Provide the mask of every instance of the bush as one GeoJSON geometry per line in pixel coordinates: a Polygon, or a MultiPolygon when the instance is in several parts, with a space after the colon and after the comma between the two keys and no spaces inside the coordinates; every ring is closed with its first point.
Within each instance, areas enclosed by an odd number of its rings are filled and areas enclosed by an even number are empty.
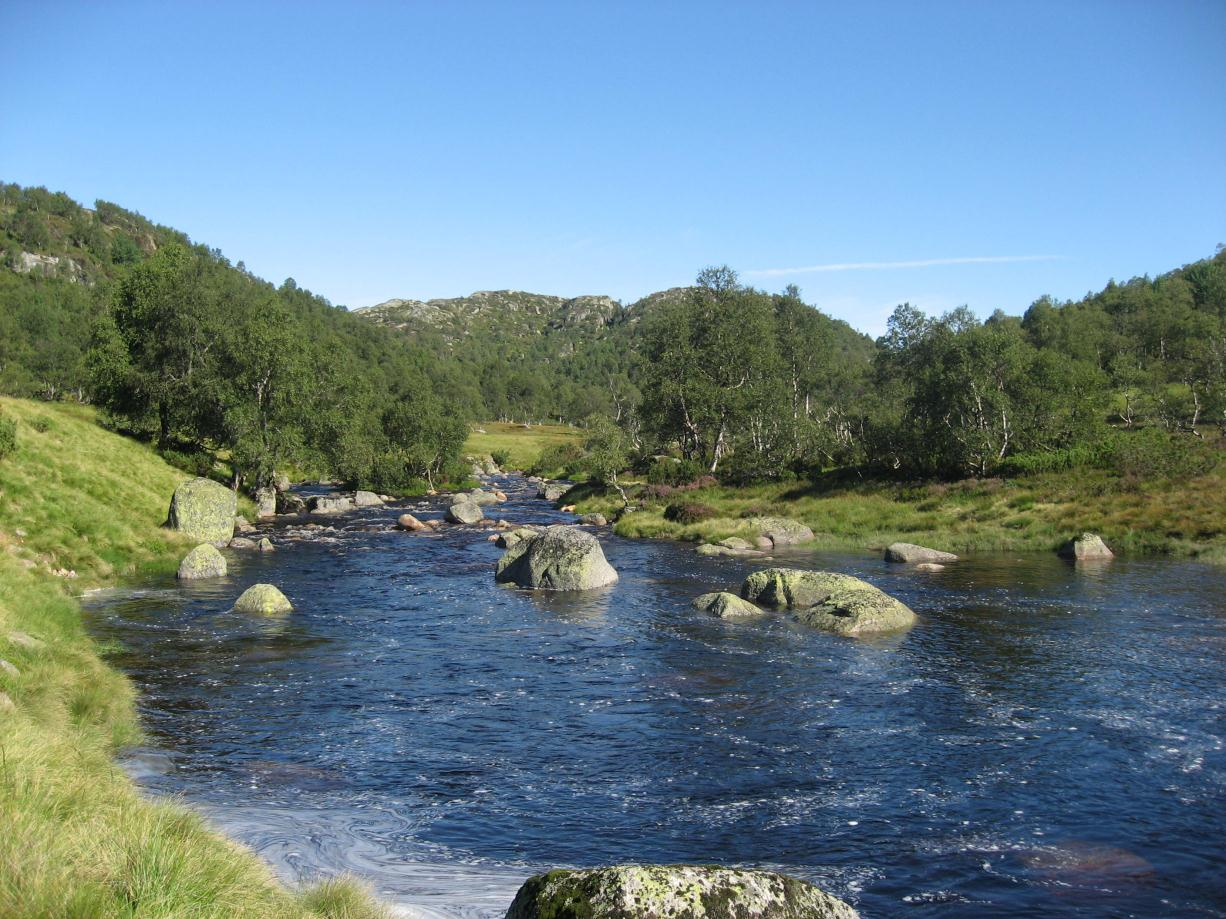
{"type": "Polygon", "coordinates": [[[700,464],[692,460],[682,460],[678,461],[667,457],[660,457],[654,461],[647,471],[647,481],[652,485],[677,486],[691,482],[703,475],[705,470],[700,464]]]}
{"type": "Polygon", "coordinates": [[[40,433],[45,433],[52,428],[52,423],[50,417],[39,415],[33,418],[29,423],[31,428],[40,433]]]}
{"type": "Polygon", "coordinates": [[[492,461],[500,468],[504,469],[508,467],[510,463],[510,450],[500,449],[498,450],[492,450],[490,454],[492,461]]]}
{"type": "Polygon", "coordinates": [[[1204,441],[1185,434],[1170,434],[1155,428],[1130,432],[1121,432],[1115,437],[1111,453],[1111,466],[1122,476],[1130,478],[1187,478],[1208,473],[1220,459],[1204,441]]]}
{"type": "Polygon", "coordinates": [[[15,451],[17,442],[16,437],[16,422],[1,415],[0,416],[0,460],[4,459],[15,451]]]}
{"type": "Polygon", "coordinates": [[[663,515],[666,520],[684,525],[698,523],[717,516],[717,511],[711,506],[695,502],[669,504],[666,508],[663,515]]]}
{"type": "Polygon", "coordinates": [[[548,476],[560,473],[567,477],[571,477],[573,468],[580,464],[585,455],[582,447],[575,443],[563,443],[544,449],[528,472],[535,475],[548,476]]]}
{"type": "Polygon", "coordinates": [[[170,465],[194,476],[209,478],[213,475],[214,458],[211,454],[201,451],[182,451],[171,449],[163,449],[158,451],[160,456],[170,465]]]}

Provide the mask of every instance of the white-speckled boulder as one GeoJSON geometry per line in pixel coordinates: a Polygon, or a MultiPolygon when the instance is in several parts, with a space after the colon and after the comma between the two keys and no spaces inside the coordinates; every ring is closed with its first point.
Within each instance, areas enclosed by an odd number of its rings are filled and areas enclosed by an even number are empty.
{"type": "Polygon", "coordinates": [[[166,525],[197,541],[210,543],[216,546],[226,546],[233,535],[237,505],[237,497],[234,491],[207,478],[195,478],[178,486],[172,498],[166,525]]]}
{"type": "Polygon", "coordinates": [[[885,550],[884,559],[889,562],[914,564],[921,563],[948,563],[958,561],[958,555],[909,543],[897,542],[892,544],[885,550]]]}
{"type": "Polygon", "coordinates": [[[520,889],[506,915],[506,919],[858,919],[858,914],[852,907],[810,883],[772,872],[704,866],[627,865],[583,870],[556,870],[530,878],[520,889]]]}
{"type": "Polygon", "coordinates": [[[903,630],[914,624],[916,616],[909,607],[865,581],[846,574],[787,568],[770,568],[755,572],[747,577],[742,586],[741,595],[744,599],[767,607],[794,610],[796,619],[805,624],[843,635],[854,636],[903,630]]]}
{"type": "Polygon", "coordinates": [[[1115,557],[1113,553],[1099,536],[1093,533],[1086,532],[1075,538],[1069,540],[1059,548],[1058,553],[1061,557],[1077,560],[1098,559],[1109,559],[1115,557]]]}
{"type": "Polygon", "coordinates": [[[217,548],[209,543],[203,543],[192,550],[182,560],[177,571],[177,578],[181,580],[190,580],[221,577],[227,575],[227,564],[225,559],[217,548]]]}
{"type": "Polygon", "coordinates": [[[712,592],[700,596],[693,601],[693,607],[719,618],[741,618],[758,616],[763,614],[763,610],[751,603],[730,592],[712,592]]]}
{"type": "Polygon", "coordinates": [[[266,616],[283,614],[293,611],[293,605],[284,594],[274,586],[269,584],[256,584],[244,591],[235,602],[234,607],[236,611],[249,614],[266,616]]]}
{"type": "Polygon", "coordinates": [[[497,564],[495,579],[500,582],[512,582],[524,587],[557,590],[584,590],[598,588],[614,583],[618,578],[617,573],[607,561],[598,539],[588,532],[570,527],[552,527],[510,546],[497,564]]]}

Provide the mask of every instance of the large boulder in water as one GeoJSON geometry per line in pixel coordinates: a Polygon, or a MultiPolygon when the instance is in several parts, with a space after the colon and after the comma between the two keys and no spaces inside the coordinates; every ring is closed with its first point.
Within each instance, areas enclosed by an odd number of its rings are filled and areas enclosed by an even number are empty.
{"type": "Polygon", "coordinates": [[[771,540],[773,546],[782,546],[808,542],[814,540],[814,534],[809,527],[798,521],[790,518],[774,517],[752,517],[745,522],[760,536],[771,540]]]}
{"type": "Polygon", "coordinates": [[[269,616],[291,612],[293,608],[292,604],[284,594],[274,586],[269,584],[256,584],[246,590],[236,601],[234,607],[236,611],[249,614],[269,616]]]}
{"type": "Polygon", "coordinates": [[[450,506],[445,515],[448,521],[460,524],[476,524],[484,519],[484,513],[479,505],[471,501],[462,501],[450,506]]]}
{"type": "Polygon", "coordinates": [[[507,913],[505,919],[858,919],[858,914],[852,907],[810,883],[772,872],[699,865],[626,865],[584,870],[556,870],[529,878],[521,887],[507,913]]]}
{"type": "Polygon", "coordinates": [[[497,563],[496,581],[512,582],[524,587],[558,590],[582,590],[598,588],[614,583],[618,578],[617,573],[607,561],[598,540],[591,533],[570,527],[552,527],[512,545],[497,563]]]}
{"type": "Polygon", "coordinates": [[[786,568],[770,568],[752,573],[743,583],[741,593],[743,598],[759,605],[796,611],[796,619],[805,624],[843,635],[861,635],[902,630],[911,626],[915,620],[915,614],[909,607],[870,584],[852,576],[838,573],[786,568]]]}
{"type": "Polygon", "coordinates": [[[227,564],[225,559],[216,547],[209,543],[203,543],[187,554],[181,562],[177,572],[177,578],[181,580],[190,580],[219,577],[227,575],[227,564]]]}
{"type": "Polygon", "coordinates": [[[573,486],[569,484],[555,483],[542,483],[538,491],[538,498],[551,502],[558,502],[573,486]]]}
{"type": "Polygon", "coordinates": [[[207,478],[195,478],[178,486],[173,495],[166,525],[197,541],[210,543],[216,546],[226,546],[233,535],[237,504],[237,497],[234,491],[207,478]]]}
{"type": "Polygon", "coordinates": [[[884,559],[889,562],[893,562],[913,564],[924,563],[937,563],[941,564],[958,561],[958,555],[908,543],[897,542],[892,544],[885,550],[884,559]]]}
{"type": "Polygon", "coordinates": [[[378,495],[372,492],[359,490],[355,494],[353,500],[354,505],[359,508],[376,507],[381,506],[385,503],[378,495]]]}
{"type": "Polygon", "coordinates": [[[1093,533],[1086,532],[1075,538],[1069,540],[1059,548],[1058,553],[1061,557],[1076,560],[1099,559],[1109,559],[1114,557],[1114,553],[1110,550],[1099,536],[1093,533]]]}
{"type": "Polygon", "coordinates": [[[355,508],[352,498],[342,495],[320,495],[309,498],[308,507],[313,514],[336,514],[351,511],[355,508]]]}
{"type": "Polygon", "coordinates": [[[714,592],[701,595],[692,602],[693,607],[719,618],[742,618],[758,616],[764,614],[762,609],[730,592],[714,592]]]}
{"type": "Polygon", "coordinates": [[[277,492],[273,487],[269,486],[255,490],[254,496],[257,506],[257,515],[260,519],[275,516],[277,509],[277,492]]]}

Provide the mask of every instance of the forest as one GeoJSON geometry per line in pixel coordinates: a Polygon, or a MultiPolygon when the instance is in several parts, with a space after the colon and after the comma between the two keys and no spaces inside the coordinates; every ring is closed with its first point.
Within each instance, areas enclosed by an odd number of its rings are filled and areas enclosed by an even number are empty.
{"type": "Polygon", "coordinates": [[[511,305],[449,327],[349,312],[287,280],[276,287],[186,236],[106,201],[84,208],[63,194],[0,184],[0,390],[9,395],[96,403],[118,428],[152,441],[179,466],[204,471],[223,455],[235,487],[255,487],[286,466],[386,491],[407,492],[465,477],[459,454],[473,420],[569,421],[594,431],[590,455],[558,457],[573,475],[617,465],[673,480],[710,475],[732,484],[830,474],[918,479],[955,479],[1045,472],[1085,465],[1189,474],[1216,461],[1226,423],[1226,251],[1155,277],[1135,278],[1067,303],[1040,297],[1019,318],[998,311],[982,322],[966,307],[931,317],[905,303],[895,308],[885,335],[873,342],[804,302],[795,286],[775,295],[745,286],[729,267],[704,269],[694,284],[579,320],[511,305]]]}

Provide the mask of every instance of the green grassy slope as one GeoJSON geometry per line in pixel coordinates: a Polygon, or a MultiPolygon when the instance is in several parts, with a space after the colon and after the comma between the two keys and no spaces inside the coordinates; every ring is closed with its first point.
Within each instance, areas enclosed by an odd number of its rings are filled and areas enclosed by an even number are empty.
{"type": "Polygon", "coordinates": [[[117,749],[140,738],[132,685],[108,665],[83,629],[75,593],[153,567],[172,567],[187,547],[176,535],[160,529],[173,487],[186,477],[144,447],[98,428],[90,409],[0,398],[0,410],[18,422],[18,449],[0,463],[0,660],[0,732],[0,915],[10,919],[82,919],[86,917],[329,917],[353,919],[383,915],[355,886],[342,881],[300,893],[284,890],[257,856],[211,831],[198,816],[174,803],[144,799],[112,759],[117,749]]]}

